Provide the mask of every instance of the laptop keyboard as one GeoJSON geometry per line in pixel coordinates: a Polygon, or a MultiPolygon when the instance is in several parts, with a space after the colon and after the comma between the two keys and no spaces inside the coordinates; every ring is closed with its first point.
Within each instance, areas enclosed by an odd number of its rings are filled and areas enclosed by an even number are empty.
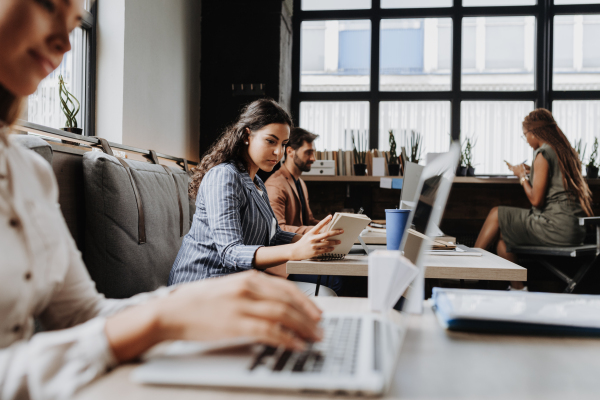
{"type": "Polygon", "coordinates": [[[273,372],[289,372],[294,373],[303,372],[327,374],[331,375],[354,374],[356,370],[356,366],[362,321],[360,318],[344,317],[345,318],[333,317],[322,319],[321,324],[324,331],[324,337],[321,342],[309,343],[304,351],[296,352],[270,346],[263,346],[251,364],[250,370],[269,370],[273,372]]]}

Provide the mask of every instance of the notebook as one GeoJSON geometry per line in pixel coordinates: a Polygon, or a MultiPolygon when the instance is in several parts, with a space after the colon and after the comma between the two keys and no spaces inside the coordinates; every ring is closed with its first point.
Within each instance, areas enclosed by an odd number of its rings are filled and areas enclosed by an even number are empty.
{"type": "Polygon", "coordinates": [[[438,320],[445,328],[451,330],[527,334],[544,334],[600,336],[600,300],[599,296],[570,294],[518,292],[483,290],[433,288],[434,307],[438,320]]]}
{"type": "Polygon", "coordinates": [[[349,252],[363,230],[372,221],[369,217],[363,214],[341,213],[335,213],[331,221],[322,231],[323,232],[340,229],[344,230],[343,234],[331,237],[330,240],[340,240],[341,244],[337,245],[332,253],[327,253],[314,258],[320,260],[339,259],[343,259],[349,252]]]}

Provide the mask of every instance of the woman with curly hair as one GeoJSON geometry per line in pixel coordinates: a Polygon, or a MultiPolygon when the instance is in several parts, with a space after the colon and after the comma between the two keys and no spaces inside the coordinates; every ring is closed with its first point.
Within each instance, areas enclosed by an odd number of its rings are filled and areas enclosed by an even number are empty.
{"type": "MultiPolygon", "coordinates": [[[[475,243],[475,247],[486,249],[497,240],[497,255],[514,262],[518,260],[515,254],[507,252],[507,245],[567,246],[578,245],[582,243],[586,234],[585,227],[579,225],[577,217],[592,216],[591,193],[583,176],[579,156],[557,124],[550,111],[543,109],[536,109],[525,118],[522,125],[526,141],[534,149],[533,162],[528,179],[529,166],[524,165],[510,166],[511,171],[518,176],[532,208],[526,209],[502,206],[492,208],[475,243]]],[[[523,288],[522,283],[513,282],[513,288],[523,288]]]]}
{"type": "MultiPolygon", "coordinates": [[[[171,271],[169,281],[170,285],[221,276],[253,269],[264,270],[275,267],[284,268],[287,261],[311,258],[331,251],[340,241],[327,239],[340,234],[341,230],[322,233],[319,231],[331,220],[330,215],[303,236],[281,230],[269,202],[264,184],[256,174],[260,168],[269,173],[281,159],[288,141],[292,122],[290,116],[273,100],[262,99],[253,102],[244,108],[237,122],[227,129],[202,159],[199,166],[195,168],[189,196],[196,199],[196,209],[191,229],[185,237],[171,271]]],[[[315,285],[304,282],[295,282],[307,294],[313,293],[315,285]]]]}

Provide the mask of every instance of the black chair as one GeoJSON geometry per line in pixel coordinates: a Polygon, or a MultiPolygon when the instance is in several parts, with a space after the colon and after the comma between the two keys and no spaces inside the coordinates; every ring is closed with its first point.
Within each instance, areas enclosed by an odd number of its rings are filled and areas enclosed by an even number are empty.
{"type": "Polygon", "coordinates": [[[596,227],[596,245],[590,244],[577,246],[559,247],[533,246],[507,246],[507,251],[511,253],[517,254],[520,260],[537,262],[546,268],[567,284],[564,293],[572,293],[577,286],[591,268],[597,266],[600,262],[600,217],[588,217],[586,218],[579,218],[579,225],[591,225],[596,227]],[[552,260],[560,257],[565,257],[576,258],[584,260],[581,266],[577,272],[572,278],[565,274],[552,264],[552,260]]]}

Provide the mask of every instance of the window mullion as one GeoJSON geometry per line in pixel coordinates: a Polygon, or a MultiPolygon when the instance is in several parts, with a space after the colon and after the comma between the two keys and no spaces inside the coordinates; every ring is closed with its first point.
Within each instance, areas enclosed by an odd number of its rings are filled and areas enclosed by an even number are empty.
{"type": "Polygon", "coordinates": [[[461,123],[460,118],[461,96],[462,92],[461,85],[461,71],[462,37],[462,0],[454,0],[454,3],[452,19],[453,23],[452,28],[452,90],[453,98],[451,104],[451,134],[453,140],[460,140],[460,129],[461,123]]]}
{"type": "Polygon", "coordinates": [[[370,105],[369,126],[370,130],[369,137],[369,148],[378,148],[379,130],[379,88],[380,84],[379,80],[380,70],[380,31],[381,15],[380,0],[372,0],[371,35],[371,52],[370,75],[370,88],[371,94],[370,105]]]}

